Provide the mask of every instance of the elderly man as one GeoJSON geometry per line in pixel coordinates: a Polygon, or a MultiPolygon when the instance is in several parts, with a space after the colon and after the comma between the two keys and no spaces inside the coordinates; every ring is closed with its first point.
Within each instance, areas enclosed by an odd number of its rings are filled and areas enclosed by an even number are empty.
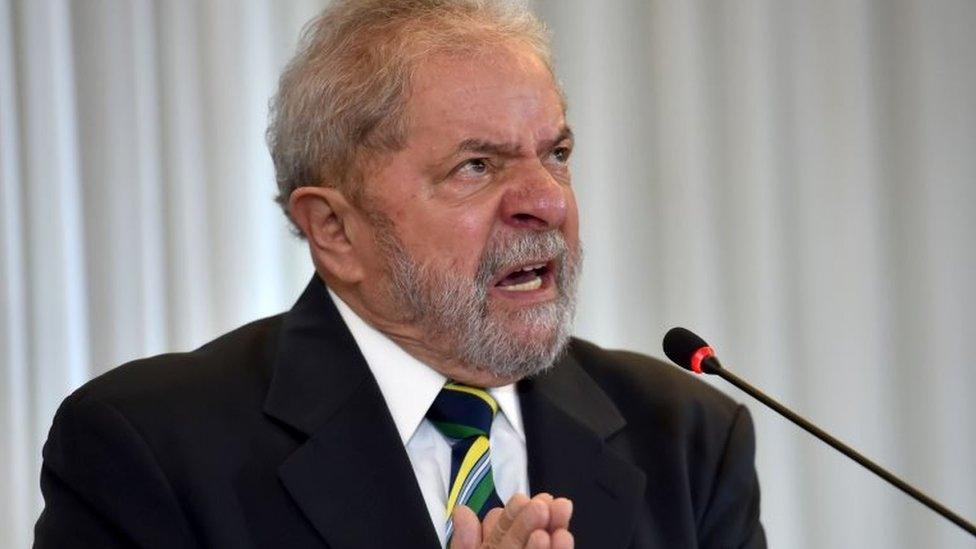
{"type": "Polygon", "coordinates": [[[334,2],[307,30],[300,49],[281,79],[268,135],[277,173],[280,203],[308,245],[316,274],[292,311],[249,324],[194,351],[136,361],[94,380],[66,399],[55,419],[44,453],[42,485],[47,505],[36,527],[37,547],[556,547],[764,547],[749,414],[724,396],[655,360],[629,353],[607,351],[569,336],[581,253],[569,162],[574,145],[542,26],[527,10],[503,0],[346,0],[334,2]]]}

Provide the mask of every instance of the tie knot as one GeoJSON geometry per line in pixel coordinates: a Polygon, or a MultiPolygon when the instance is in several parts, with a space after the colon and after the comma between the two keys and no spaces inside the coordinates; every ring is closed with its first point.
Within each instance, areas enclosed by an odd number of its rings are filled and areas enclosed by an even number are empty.
{"type": "Polygon", "coordinates": [[[483,389],[447,382],[434,401],[426,416],[444,436],[454,439],[463,439],[479,436],[488,436],[493,419],[499,405],[490,394],[483,389]]]}

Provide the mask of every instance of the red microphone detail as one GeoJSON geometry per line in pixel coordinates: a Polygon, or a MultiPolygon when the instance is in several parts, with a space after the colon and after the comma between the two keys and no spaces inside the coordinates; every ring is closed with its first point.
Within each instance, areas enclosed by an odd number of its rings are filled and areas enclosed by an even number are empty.
{"type": "Polygon", "coordinates": [[[705,346],[700,348],[692,355],[690,363],[691,368],[695,373],[700,374],[704,373],[701,367],[702,360],[715,356],[715,351],[709,346],[705,346]]]}

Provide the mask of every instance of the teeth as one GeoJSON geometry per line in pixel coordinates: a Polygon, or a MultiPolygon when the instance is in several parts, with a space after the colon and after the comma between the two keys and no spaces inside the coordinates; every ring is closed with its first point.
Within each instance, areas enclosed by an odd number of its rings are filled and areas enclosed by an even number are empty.
{"type": "Polygon", "coordinates": [[[541,264],[530,266],[525,267],[519,270],[522,271],[530,271],[534,270],[539,269],[545,266],[544,262],[543,264],[541,264]]]}
{"type": "Polygon", "coordinates": [[[518,291],[518,292],[535,290],[540,288],[542,284],[542,280],[539,276],[534,279],[520,284],[505,286],[499,288],[508,291],[518,291]]]}

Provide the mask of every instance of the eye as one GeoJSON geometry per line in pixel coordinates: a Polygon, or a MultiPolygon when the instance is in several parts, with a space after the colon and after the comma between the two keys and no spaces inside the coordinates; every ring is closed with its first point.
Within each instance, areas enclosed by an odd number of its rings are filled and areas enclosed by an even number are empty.
{"type": "Polygon", "coordinates": [[[454,171],[457,175],[475,177],[487,174],[490,169],[488,159],[484,158],[472,158],[463,162],[456,167],[454,171]]]}
{"type": "Polygon", "coordinates": [[[551,154],[554,159],[558,162],[564,164],[568,162],[572,151],[570,147],[566,146],[562,146],[554,149],[551,154]]]}

